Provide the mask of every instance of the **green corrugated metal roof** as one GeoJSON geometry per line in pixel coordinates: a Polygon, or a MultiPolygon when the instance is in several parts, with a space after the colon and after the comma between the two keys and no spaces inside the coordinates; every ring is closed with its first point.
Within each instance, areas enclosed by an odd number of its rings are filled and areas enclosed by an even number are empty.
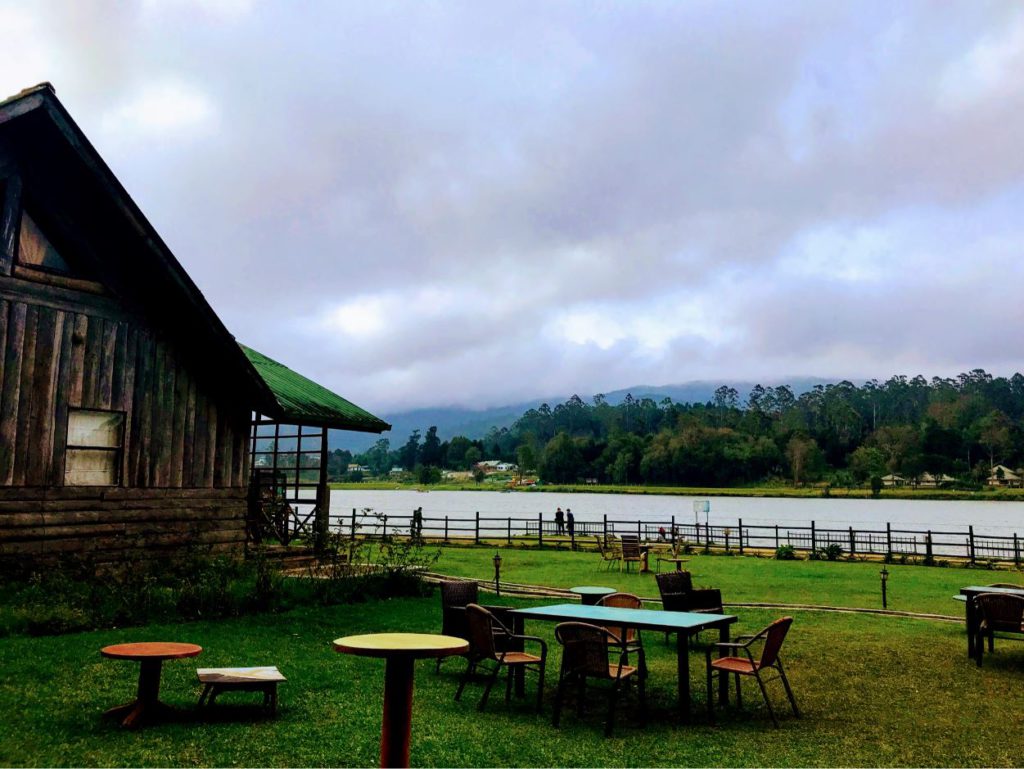
{"type": "Polygon", "coordinates": [[[257,372],[273,393],[281,412],[272,416],[284,422],[313,425],[345,430],[378,433],[390,429],[391,425],[309,379],[295,372],[287,367],[248,347],[239,345],[257,372]]]}

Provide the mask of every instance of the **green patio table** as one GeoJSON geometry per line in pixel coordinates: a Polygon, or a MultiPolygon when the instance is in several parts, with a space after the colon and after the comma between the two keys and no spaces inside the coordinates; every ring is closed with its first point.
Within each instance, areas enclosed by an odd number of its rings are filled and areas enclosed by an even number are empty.
{"type": "MultiPolygon", "coordinates": [[[[739,619],[732,615],[661,611],[599,606],[587,606],[573,603],[512,610],[516,633],[522,633],[525,619],[552,621],[580,621],[599,625],[676,633],[677,641],[678,704],[681,720],[689,722],[690,714],[689,637],[703,630],[718,629],[720,642],[729,642],[731,625],[739,619]]],[[[719,683],[719,698],[724,701],[728,699],[728,676],[721,676],[719,683]]],[[[720,650],[720,657],[726,653],[720,650]]]]}
{"type": "Polygon", "coordinates": [[[570,592],[580,596],[582,605],[595,605],[605,596],[617,592],[615,588],[600,586],[577,586],[569,589],[570,592]]]}

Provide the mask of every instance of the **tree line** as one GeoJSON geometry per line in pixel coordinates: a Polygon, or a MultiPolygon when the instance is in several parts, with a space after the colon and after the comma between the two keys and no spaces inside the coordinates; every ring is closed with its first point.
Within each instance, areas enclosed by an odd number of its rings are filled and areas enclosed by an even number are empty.
{"type": "Polygon", "coordinates": [[[443,469],[468,470],[483,458],[515,462],[523,472],[536,473],[544,482],[573,483],[588,480],[613,484],[668,484],[719,487],[782,481],[798,484],[823,481],[852,486],[892,472],[912,481],[925,473],[949,476],[966,485],[982,484],[996,464],[1016,468],[1024,462],[1024,376],[995,377],[979,369],[952,378],[895,376],[882,383],[873,379],[858,387],[848,381],[813,388],[796,396],[789,386],[755,386],[744,400],[733,387],[720,386],[708,403],[685,403],[628,396],[615,406],[598,394],[588,403],[576,395],[553,407],[545,404],[525,412],[511,427],[494,429],[477,441],[459,435],[442,442],[435,427],[412,433],[404,444],[393,451],[387,438],[353,458],[379,476],[397,465],[429,481],[443,469]]]}

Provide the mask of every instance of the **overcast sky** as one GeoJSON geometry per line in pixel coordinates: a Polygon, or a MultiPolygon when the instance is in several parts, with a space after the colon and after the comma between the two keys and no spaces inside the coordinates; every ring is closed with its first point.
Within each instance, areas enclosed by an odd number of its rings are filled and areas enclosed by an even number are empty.
{"type": "Polygon", "coordinates": [[[905,374],[948,375],[978,367],[1003,375],[1024,369],[1024,4],[1017,2],[514,2],[251,2],[247,0],[31,3],[0,1],[0,95],[47,80],[237,338],[379,413],[426,405],[498,405],[533,397],[709,379],[769,380],[804,375],[855,379],[905,374]]]}

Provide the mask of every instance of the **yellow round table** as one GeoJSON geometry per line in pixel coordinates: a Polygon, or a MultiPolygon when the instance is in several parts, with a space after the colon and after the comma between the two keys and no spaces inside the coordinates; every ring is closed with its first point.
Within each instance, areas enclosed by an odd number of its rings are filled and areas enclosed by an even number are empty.
{"type": "Polygon", "coordinates": [[[345,637],[334,640],[332,645],[335,651],[352,655],[382,658],[386,660],[380,763],[380,767],[409,767],[414,661],[420,658],[436,658],[462,654],[468,650],[468,641],[452,636],[411,633],[377,633],[345,637]]]}

